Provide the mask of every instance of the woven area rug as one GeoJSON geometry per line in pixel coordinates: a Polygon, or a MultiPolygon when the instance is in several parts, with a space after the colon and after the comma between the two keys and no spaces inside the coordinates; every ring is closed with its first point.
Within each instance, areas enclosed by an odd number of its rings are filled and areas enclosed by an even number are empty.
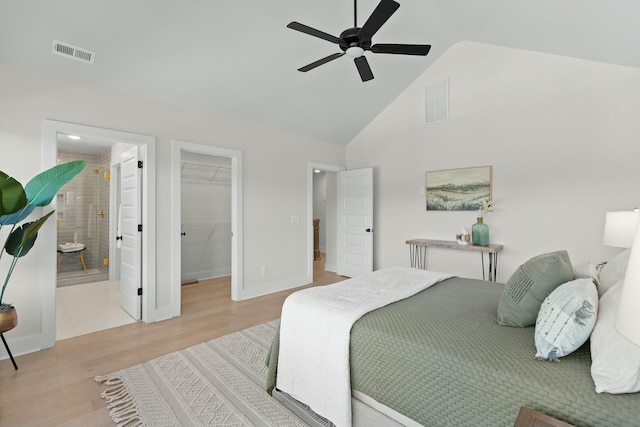
{"type": "Polygon", "coordinates": [[[106,376],[96,377],[96,381],[106,384],[107,388],[101,395],[106,401],[112,420],[119,426],[303,426],[307,425],[265,391],[265,381],[267,370],[265,363],[267,352],[278,325],[277,320],[206,342],[106,376]]]}

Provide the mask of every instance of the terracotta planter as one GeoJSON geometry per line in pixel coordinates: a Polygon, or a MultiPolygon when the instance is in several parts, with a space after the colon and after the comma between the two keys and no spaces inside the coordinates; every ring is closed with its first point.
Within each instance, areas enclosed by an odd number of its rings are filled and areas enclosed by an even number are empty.
{"type": "Polygon", "coordinates": [[[6,312],[0,312],[0,333],[3,333],[12,329],[16,327],[18,323],[17,311],[13,308],[6,312]]]}

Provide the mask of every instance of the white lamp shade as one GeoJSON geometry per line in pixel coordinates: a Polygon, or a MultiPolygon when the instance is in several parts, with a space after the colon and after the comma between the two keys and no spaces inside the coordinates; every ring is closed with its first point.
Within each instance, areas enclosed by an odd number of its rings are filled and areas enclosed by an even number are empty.
{"type": "Polygon", "coordinates": [[[616,327],[619,332],[628,339],[638,345],[640,345],[640,227],[635,232],[627,269],[623,284],[621,299],[616,323],[616,327]]]}
{"type": "Polygon", "coordinates": [[[640,213],[636,211],[622,211],[618,212],[607,212],[606,215],[604,235],[603,244],[609,246],[628,248],[632,246],[635,232],[637,228],[640,213]]]}

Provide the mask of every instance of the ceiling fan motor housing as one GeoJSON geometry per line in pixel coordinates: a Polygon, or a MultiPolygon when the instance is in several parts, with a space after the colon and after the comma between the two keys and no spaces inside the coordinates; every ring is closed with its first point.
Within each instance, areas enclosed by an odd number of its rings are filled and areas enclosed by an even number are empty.
{"type": "Polygon", "coordinates": [[[347,49],[354,46],[358,46],[367,51],[371,46],[372,43],[370,38],[367,40],[361,40],[359,36],[360,28],[354,27],[356,28],[350,28],[342,32],[339,37],[343,41],[340,45],[341,49],[346,52],[347,49]]]}

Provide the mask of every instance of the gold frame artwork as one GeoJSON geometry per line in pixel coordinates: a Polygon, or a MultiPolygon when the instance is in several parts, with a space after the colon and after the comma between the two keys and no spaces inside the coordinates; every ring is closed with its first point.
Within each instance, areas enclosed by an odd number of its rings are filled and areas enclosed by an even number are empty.
{"type": "Polygon", "coordinates": [[[492,201],[492,166],[480,166],[475,167],[430,171],[425,173],[426,211],[468,211],[479,210],[485,200],[492,201]]]}

